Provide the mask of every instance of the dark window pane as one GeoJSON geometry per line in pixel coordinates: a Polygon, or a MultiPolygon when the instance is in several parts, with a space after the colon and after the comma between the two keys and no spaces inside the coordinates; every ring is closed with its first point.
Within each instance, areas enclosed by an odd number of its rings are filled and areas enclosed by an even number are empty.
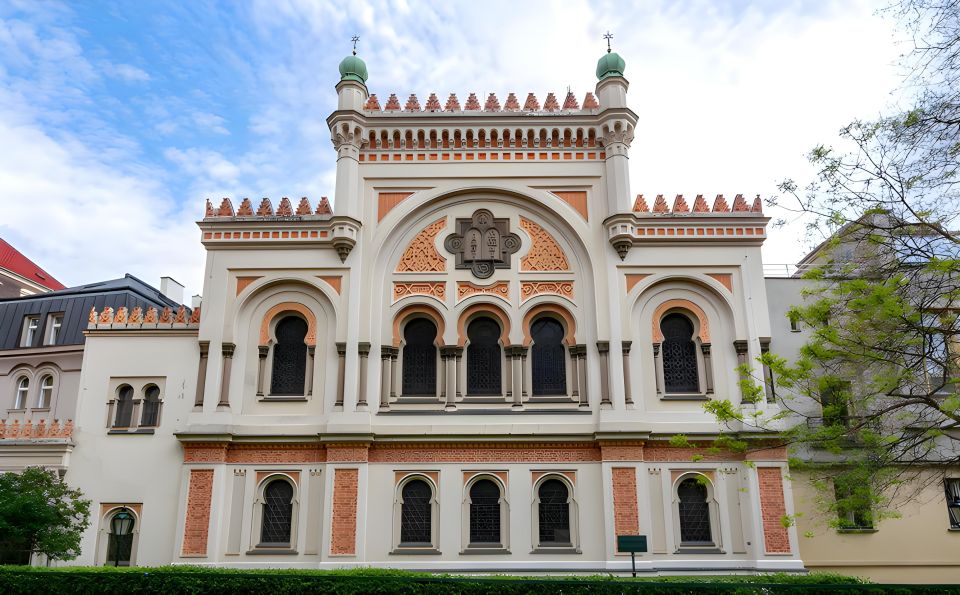
{"type": "Polygon", "coordinates": [[[116,411],[114,427],[121,427],[125,428],[131,426],[133,407],[133,388],[128,385],[124,385],[119,388],[116,405],[116,411]]]}
{"type": "Polygon", "coordinates": [[[482,544],[489,543],[500,543],[500,489],[492,480],[479,480],[470,488],[470,543],[482,544]]]}
{"type": "Polygon", "coordinates": [[[569,492],[565,484],[561,480],[551,479],[541,484],[538,493],[540,502],[538,514],[539,526],[539,540],[541,544],[558,545],[566,545],[571,544],[568,496],[569,492]]]}
{"type": "Polygon", "coordinates": [[[144,398],[142,404],[142,413],[140,425],[146,427],[153,427],[157,425],[159,413],[160,401],[160,390],[156,385],[152,385],[146,388],[144,398]]]}
{"type": "Polygon", "coordinates": [[[482,317],[471,322],[467,330],[469,342],[467,349],[467,394],[472,395],[500,395],[502,386],[501,379],[501,348],[499,344],[500,326],[490,318],[482,317]]]}
{"type": "Polygon", "coordinates": [[[106,561],[108,565],[129,566],[131,557],[135,525],[135,519],[131,524],[129,532],[123,535],[114,535],[112,527],[112,522],[108,525],[109,529],[107,555],[106,561]]]}
{"type": "Polygon", "coordinates": [[[305,381],[307,350],[307,346],[304,341],[308,328],[307,322],[298,317],[289,316],[284,318],[276,325],[276,336],[277,342],[274,348],[271,387],[271,394],[278,395],[303,395],[305,390],[305,381]]]}
{"type": "Polygon", "coordinates": [[[661,321],[661,330],[664,338],[662,346],[662,356],[665,391],[669,393],[684,393],[699,392],[699,380],[697,366],[696,346],[693,340],[694,327],[686,316],[679,314],[670,314],[661,321]]]}
{"type": "Polygon", "coordinates": [[[292,515],[293,486],[285,480],[273,480],[264,491],[264,499],[262,521],[261,544],[286,545],[290,544],[292,515]]]}
{"type": "Polygon", "coordinates": [[[696,479],[690,478],[682,481],[678,488],[680,533],[681,533],[681,544],[713,544],[710,523],[709,505],[707,501],[707,488],[696,479]]]}
{"type": "Polygon", "coordinates": [[[559,322],[551,318],[540,318],[531,325],[531,336],[533,343],[531,350],[532,364],[532,389],[534,395],[566,395],[565,349],[563,345],[564,329],[559,322]]]}
{"type": "Polygon", "coordinates": [[[404,332],[405,344],[403,350],[403,380],[402,395],[409,395],[434,396],[436,392],[436,344],[437,328],[431,320],[420,318],[409,322],[405,327],[404,332]]]}
{"type": "Polygon", "coordinates": [[[432,516],[430,503],[432,492],[431,487],[421,480],[412,480],[403,487],[401,494],[402,501],[401,506],[401,545],[432,545],[431,532],[432,516]]]}

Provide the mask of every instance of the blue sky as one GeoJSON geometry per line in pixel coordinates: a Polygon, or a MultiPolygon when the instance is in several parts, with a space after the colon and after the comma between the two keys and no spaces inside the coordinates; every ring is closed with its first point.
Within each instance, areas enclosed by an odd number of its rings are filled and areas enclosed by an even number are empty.
{"type": "MultiPolygon", "coordinates": [[[[817,143],[834,144],[837,130],[854,117],[871,118],[890,105],[899,80],[893,63],[900,51],[892,22],[874,15],[877,5],[867,1],[672,2],[425,2],[368,0],[336,3],[290,0],[69,2],[0,0],[0,186],[0,234],[69,286],[131,273],[151,283],[168,274],[187,284],[189,293],[200,292],[204,256],[195,225],[206,197],[333,197],[335,157],[324,120],[334,108],[338,61],[350,51],[349,37],[360,35],[359,51],[370,71],[369,89],[380,96],[458,92],[458,96],[535,92],[542,100],[551,90],[561,96],[569,84],[580,98],[594,87],[594,65],[605,49],[602,32],[612,30],[614,47],[626,60],[630,104],[641,118],[631,154],[632,193],[772,195],[781,178],[809,179],[803,154],[817,143]]],[[[798,224],[776,233],[764,250],[766,262],[794,262],[803,255],[802,230],[798,224]]]]}

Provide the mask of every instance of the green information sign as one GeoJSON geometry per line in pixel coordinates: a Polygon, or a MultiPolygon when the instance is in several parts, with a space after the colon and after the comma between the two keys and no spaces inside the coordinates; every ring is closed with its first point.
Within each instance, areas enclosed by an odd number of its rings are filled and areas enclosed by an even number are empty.
{"type": "Polygon", "coordinates": [[[639,552],[642,553],[647,552],[647,539],[645,535],[621,535],[617,537],[617,550],[620,552],[629,552],[631,555],[631,560],[632,574],[635,579],[636,576],[635,553],[639,552]]]}

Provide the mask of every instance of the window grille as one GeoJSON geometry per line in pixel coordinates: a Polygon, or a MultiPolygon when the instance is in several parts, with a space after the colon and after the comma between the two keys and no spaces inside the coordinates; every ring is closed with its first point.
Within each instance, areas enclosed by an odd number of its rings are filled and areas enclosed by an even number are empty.
{"type": "Polygon", "coordinates": [[[498,324],[489,318],[484,317],[476,319],[470,323],[467,331],[469,342],[467,349],[467,394],[472,395],[500,395],[502,387],[501,374],[501,348],[499,344],[500,328],[498,324]]]}
{"type": "Polygon", "coordinates": [[[563,344],[564,330],[562,325],[557,321],[551,318],[540,318],[531,325],[531,336],[533,343],[531,350],[532,364],[532,389],[534,395],[563,395],[567,394],[565,362],[566,356],[563,344]]]}
{"type": "Polygon", "coordinates": [[[538,519],[540,543],[546,545],[567,545],[571,544],[569,509],[568,497],[569,493],[567,486],[561,481],[556,479],[550,479],[542,483],[538,491],[539,501],[538,519]]]}
{"type": "Polygon", "coordinates": [[[267,485],[264,491],[264,498],[261,534],[261,544],[270,545],[289,545],[291,536],[293,487],[287,480],[274,480],[267,485]]]}
{"type": "Polygon", "coordinates": [[[681,314],[669,314],[661,321],[661,330],[664,338],[662,346],[662,356],[665,391],[669,393],[699,393],[699,380],[696,350],[696,345],[693,339],[694,327],[688,318],[681,314]]]}
{"type": "Polygon", "coordinates": [[[437,351],[435,343],[437,334],[437,329],[433,322],[424,318],[419,318],[411,321],[405,326],[404,333],[405,344],[403,350],[403,378],[402,395],[434,396],[436,392],[436,355],[437,351]]]}
{"type": "Polygon", "coordinates": [[[401,507],[401,545],[432,545],[432,536],[431,529],[432,519],[431,502],[432,490],[426,482],[421,480],[412,480],[405,484],[401,493],[402,502],[401,507]]]}
{"type": "Polygon", "coordinates": [[[682,481],[678,487],[677,494],[679,502],[679,517],[681,540],[681,544],[713,544],[710,522],[709,504],[707,500],[708,495],[706,487],[701,482],[694,478],[689,478],[682,481]]]}
{"type": "Polygon", "coordinates": [[[275,332],[277,342],[274,347],[271,383],[271,395],[303,395],[305,390],[305,382],[307,351],[307,346],[304,341],[308,330],[307,322],[301,318],[294,316],[286,316],[278,322],[275,332]]]}
{"type": "Polygon", "coordinates": [[[500,509],[500,489],[493,481],[484,479],[476,482],[470,488],[470,544],[483,544],[500,543],[501,539],[500,522],[501,518],[500,509]]]}
{"type": "Polygon", "coordinates": [[[118,396],[116,402],[116,411],[114,427],[126,428],[131,426],[133,409],[133,388],[128,385],[123,385],[118,390],[118,396]]]}
{"type": "Polygon", "coordinates": [[[145,395],[142,404],[141,426],[146,427],[154,427],[158,425],[160,405],[160,389],[155,385],[150,385],[145,390],[145,395]]]}

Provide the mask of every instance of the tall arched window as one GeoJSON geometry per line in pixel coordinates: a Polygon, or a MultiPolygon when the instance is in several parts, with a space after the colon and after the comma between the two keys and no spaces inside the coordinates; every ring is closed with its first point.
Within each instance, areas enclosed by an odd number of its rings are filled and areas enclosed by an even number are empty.
{"type": "Polygon", "coordinates": [[[695,328],[689,318],[680,313],[672,313],[664,317],[661,322],[661,331],[663,335],[662,354],[665,393],[699,393],[699,379],[697,363],[696,345],[693,338],[695,328]]]}
{"type": "Polygon", "coordinates": [[[562,545],[571,546],[570,518],[569,509],[569,491],[565,483],[558,479],[548,479],[541,484],[538,490],[539,506],[538,514],[539,536],[540,544],[553,546],[562,545]]]}
{"type": "Polygon", "coordinates": [[[693,477],[682,480],[677,489],[677,495],[679,511],[680,537],[681,545],[698,545],[713,544],[711,528],[711,523],[707,487],[699,480],[693,477]]]}
{"type": "Polygon", "coordinates": [[[499,325],[492,319],[488,317],[480,317],[472,321],[467,328],[467,334],[469,342],[467,349],[467,395],[500,395],[502,390],[501,369],[501,348],[499,341],[501,330],[499,325]]]}
{"type": "Polygon", "coordinates": [[[294,490],[292,485],[284,479],[277,479],[270,482],[264,490],[264,496],[261,531],[261,545],[280,546],[286,546],[290,544],[292,519],[293,499],[294,490]]]}
{"type": "Polygon", "coordinates": [[[114,427],[125,428],[130,427],[132,422],[133,404],[133,399],[134,389],[129,385],[123,384],[117,390],[116,409],[114,427]]]}
{"type": "Polygon", "coordinates": [[[414,395],[423,396],[434,396],[436,392],[436,382],[437,370],[436,359],[437,351],[435,343],[437,334],[437,327],[431,320],[424,318],[417,318],[407,323],[404,329],[403,366],[403,377],[402,394],[406,396],[414,395]]]}
{"type": "Polygon", "coordinates": [[[47,374],[41,378],[40,386],[40,390],[37,403],[37,407],[41,409],[51,408],[54,380],[52,375],[47,374]]]}
{"type": "Polygon", "coordinates": [[[141,426],[146,427],[152,427],[158,425],[160,405],[160,390],[158,386],[154,385],[148,385],[144,391],[144,398],[142,404],[141,426]]]}
{"type": "Polygon", "coordinates": [[[286,316],[277,323],[275,333],[277,341],[274,347],[271,380],[271,395],[303,395],[305,391],[305,383],[307,352],[307,347],[305,340],[308,330],[307,322],[302,318],[295,316],[286,316]]]}
{"type": "Polygon", "coordinates": [[[563,345],[564,328],[557,320],[547,317],[543,317],[534,321],[529,332],[533,343],[531,348],[532,388],[534,395],[566,395],[566,388],[565,349],[563,345]]]}
{"type": "Polygon", "coordinates": [[[17,387],[14,400],[14,409],[25,409],[26,407],[29,390],[29,379],[24,376],[19,379],[17,383],[17,387]]]}
{"type": "Polygon", "coordinates": [[[136,525],[136,516],[131,514],[128,509],[123,508],[110,515],[106,525],[108,529],[108,539],[106,555],[106,566],[130,566],[136,525]],[[119,535],[114,532],[114,518],[122,513],[125,513],[128,525],[123,528],[124,533],[119,535]]]}
{"type": "Polygon", "coordinates": [[[501,492],[499,487],[494,481],[487,479],[482,479],[475,482],[470,488],[469,533],[470,544],[499,544],[501,540],[501,515],[500,504],[501,492]]]}
{"type": "Polygon", "coordinates": [[[401,507],[400,546],[432,546],[432,509],[431,505],[432,489],[424,480],[414,479],[404,485],[401,492],[401,507]]]}

